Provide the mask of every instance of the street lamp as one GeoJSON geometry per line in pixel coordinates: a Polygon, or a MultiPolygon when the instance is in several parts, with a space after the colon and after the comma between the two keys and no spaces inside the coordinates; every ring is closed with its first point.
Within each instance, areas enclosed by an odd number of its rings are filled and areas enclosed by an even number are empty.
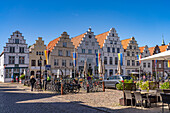
{"type": "Polygon", "coordinates": [[[42,90],[41,79],[41,72],[42,60],[41,55],[40,57],[40,61],[39,59],[40,63],[39,61],[40,65],[40,70],[39,83],[40,87],[42,90]]]}

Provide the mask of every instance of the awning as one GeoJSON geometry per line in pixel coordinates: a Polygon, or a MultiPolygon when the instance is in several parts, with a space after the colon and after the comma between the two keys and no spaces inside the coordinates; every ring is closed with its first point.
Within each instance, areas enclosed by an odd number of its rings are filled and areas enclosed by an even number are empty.
{"type": "Polygon", "coordinates": [[[151,60],[170,60],[170,50],[160,53],[147,57],[140,59],[139,58],[140,61],[151,60]]]}

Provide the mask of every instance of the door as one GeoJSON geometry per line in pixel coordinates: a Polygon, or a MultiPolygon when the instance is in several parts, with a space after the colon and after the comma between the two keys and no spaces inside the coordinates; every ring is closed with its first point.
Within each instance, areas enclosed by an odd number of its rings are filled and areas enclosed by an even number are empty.
{"type": "Polygon", "coordinates": [[[19,73],[14,73],[14,77],[13,75],[14,79],[14,82],[19,82],[19,73]]]}

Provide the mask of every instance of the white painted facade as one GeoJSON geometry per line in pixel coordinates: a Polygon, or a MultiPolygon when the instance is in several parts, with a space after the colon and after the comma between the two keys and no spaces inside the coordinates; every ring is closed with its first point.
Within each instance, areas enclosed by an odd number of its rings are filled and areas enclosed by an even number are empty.
{"type": "Polygon", "coordinates": [[[26,41],[22,35],[23,34],[18,31],[17,31],[13,33],[14,34],[10,36],[12,37],[8,39],[8,42],[4,48],[4,50],[0,57],[1,61],[1,65],[0,69],[1,71],[0,81],[3,82],[10,82],[11,80],[12,75],[14,79],[14,82],[17,75],[18,77],[28,68],[29,62],[29,51],[27,46],[26,41]]]}
{"type": "MultiPolygon", "coordinates": [[[[118,37],[118,34],[117,34],[115,29],[113,28],[111,28],[107,36],[106,35],[106,40],[105,38],[102,50],[102,61],[104,61],[105,67],[105,77],[109,77],[109,76],[117,74],[118,58],[118,53],[122,53],[124,56],[124,50],[121,44],[120,37],[118,37]],[[108,50],[109,49],[111,50],[108,50]]],[[[121,67],[122,69],[122,73],[123,75],[125,71],[124,62],[125,62],[124,59],[125,60],[123,56],[123,64],[121,67]]]]}
{"type": "MultiPolygon", "coordinates": [[[[150,74],[148,73],[152,74],[152,60],[150,61],[141,61],[140,68],[141,66],[141,72],[142,70],[141,74],[142,72],[148,74],[150,74]]],[[[142,56],[142,58],[150,56],[150,54],[147,44],[144,48],[144,49],[141,54],[142,56]]]]}
{"type": "Polygon", "coordinates": [[[96,38],[95,37],[94,32],[91,31],[91,28],[89,28],[87,32],[86,32],[79,45],[77,48],[78,54],[78,60],[77,64],[78,72],[82,73],[84,68],[84,64],[86,60],[87,61],[87,65],[88,71],[92,72],[93,75],[97,75],[98,73],[97,67],[96,64],[96,52],[97,54],[99,50],[100,53],[102,53],[99,45],[96,38]]]}

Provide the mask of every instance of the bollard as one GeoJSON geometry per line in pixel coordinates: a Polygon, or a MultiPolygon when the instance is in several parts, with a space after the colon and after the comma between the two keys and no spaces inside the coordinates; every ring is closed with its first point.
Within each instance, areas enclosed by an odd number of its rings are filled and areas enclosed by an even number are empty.
{"type": "Polygon", "coordinates": [[[89,93],[89,84],[87,84],[87,93],[89,93]]]}
{"type": "Polygon", "coordinates": [[[104,81],[102,81],[103,91],[104,92],[105,92],[105,88],[104,81]]]}

